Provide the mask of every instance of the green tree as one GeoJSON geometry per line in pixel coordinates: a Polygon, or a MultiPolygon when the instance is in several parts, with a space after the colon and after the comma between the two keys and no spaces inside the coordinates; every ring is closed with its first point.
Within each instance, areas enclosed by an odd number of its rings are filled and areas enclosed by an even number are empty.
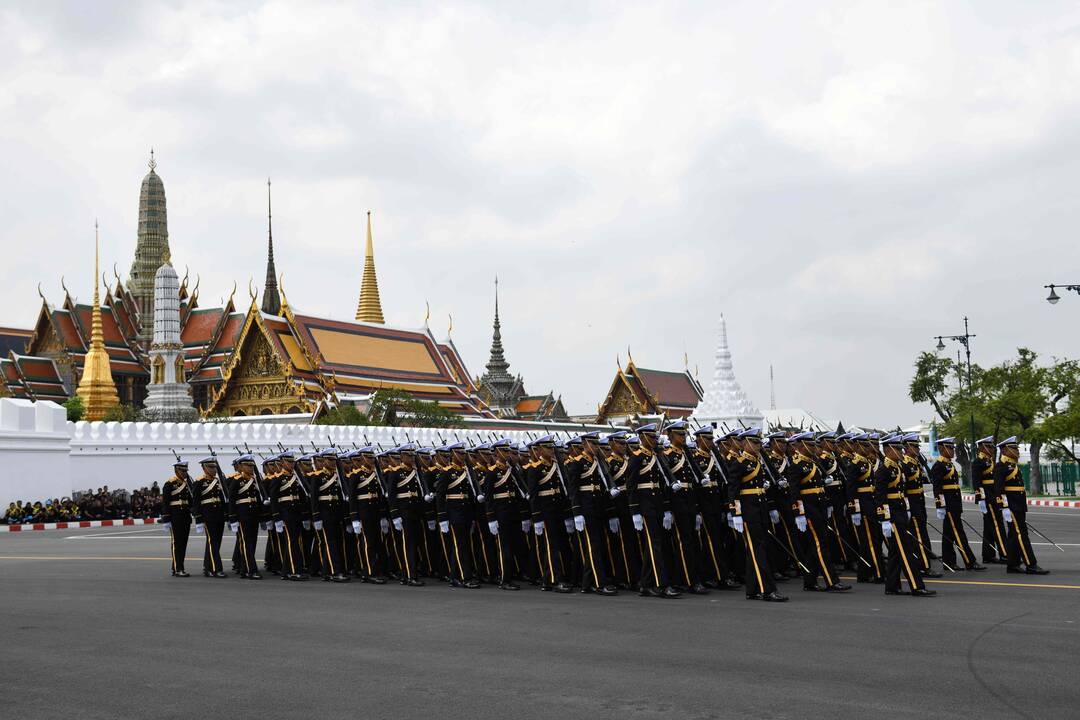
{"type": "Polygon", "coordinates": [[[461,416],[445,408],[435,402],[415,398],[403,391],[394,389],[382,389],[373,393],[367,413],[351,405],[344,405],[328,410],[316,420],[316,424],[331,425],[362,425],[400,427],[425,427],[442,428],[459,427],[461,423],[461,416]]]}
{"type": "Polygon", "coordinates": [[[66,409],[68,421],[77,422],[81,420],[86,412],[82,398],[75,394],[62,405],[66,409]]]}
{"type": "Polygon", "coordinates": [[[137,419],[138,411],[133,405],[118,403],[107,410],[103,419],[107,422],[133,422],[137,419]]]}

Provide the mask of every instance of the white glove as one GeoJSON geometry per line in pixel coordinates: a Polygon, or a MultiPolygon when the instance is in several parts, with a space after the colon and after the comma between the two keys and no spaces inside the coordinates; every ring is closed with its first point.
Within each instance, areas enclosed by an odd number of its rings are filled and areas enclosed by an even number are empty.
{"type": "Polygon", "coordinates": [[[1005,522],[1010,523],[1013,521],[1013,517],[1011,511],[1008,507],[1002,508],[1002,516],[1005,522]]]}
{"type": "Polygon", "coordinates": [[[705,488],[712,487],[713,483],[707,478],[703,478],[700,483],[703,488],[705,488]]]}
{"type": "Polygon", "coordinates": [[[497,536],[499,531],[499,525],[497,520],[493,520],[488,522],[489,532],[493,535],[497,536]]]}
{"type": "Polygon", "coordinates": [[[229,527],[232,532],[238,532],[239,528],[239,523],[237,522],[229,522],[229,527]]]}
{"type": "Polygon", "coordinates": [[[162,524],[164,532],[167,534],[171,532],[171,522],[166,522],[162,524]]]}
{"type": "Polygon", "coordinates": [[[943,508],[936,508],[936,516],[939,521],[943,521],[946,516],[946,510],[943,508]]]}
{"type": "Polygon", "coordinates": [[[564,525],[567,533],[574,533],[574,521],[567,517],[564,521],[564,525]]]}
{"type": "Polygon", "coordinates": [[[608,523],[609,525],[609,529],[612,534],[618,534],[620,526],[619,518],[610,518],[608,523]]]}
{"type": "Polygon", "coordinates": [[[663,515],[662,521],[662,525],[665,530],[670,530],[673,524],[673,514],[669,511],[665,511],[663,515]]]}
{"type": "Polygon", "coordinates": [[[855,526],[861,526],[862,518],[861,513],[854,513],[851,517],[852,521],[855,526]]]}
{"type": "Polygon", "coordinates": [[[317,531],[322,531],[323,529],[323,522],[320,520],[315,520],[314,523],[314,529],[317,531]]]}
{"type": "Polygon", "coordinates": [[[347,523],[344,527],[345,532],[349,534],[353,534],[354,532],[352,525],[347,523]]]}
{"type": "Polygon", "coordinates": [[[616,487],[612,487],[611,489],[610,487],[609,493],[611,498],[616,498],[620,494],[620,490],[616,487]]]}
{"type": "Polygon", "coordinates": [[[204,524],[200,523],[197,523],[195,527],[195,533],[198,534],[203,534],[204,530],[204,524]]]}
{"type": "Polygon", "coordinates": [[[430,502],[434,501],[435,497],[434,493],[429,493],[424,496],[425,503],[426,502],[430,503],[430,502]]]}
{"type": "Polygon", "coordinates": [[[778,524],[780,521],[780,515],[778,510],[770,510],[769,513],[770,519],[772,524],[778,524]]]}
{"type": "Polygon", "coordinates": [[[482,494],[478,494],[476,498],[477,502],[481,503],[485,502],[485,495],[481,493],[482,494]]]}
{"type": "Polygon", "coordinates": [[[789,485],[788,481],[786,479],[782,479],[777,482],[779,487],[783,489],[788,489],[789,485]]]}
{"type": "Polygon", "coordinates": [[[744,533],[744,518],[740,515],[735,515],[730,518],[731,522],[731,526],[736,532],[740,533],[744,533]]]}
{"type": "Polygon", "coordinates": [[[521,521],[521,526],[522,532],[526,533],[530,531],[532,527],[532,521],[527,519],[521,521]]]}
{"type": "Polygon", "coordinates": [[[893,534],[893,527],[891,521],[882,521],[881,525],[883,536],[886,538],[891,538],[893,534]]]}
{"type": "Polygon", "coordinates": [[[360,521],[354,520],[351,524],[354,534],[358,534],[362,533],[362,525],[360,521]]]}
{"type": "Polygon", "coordinates": [[[280,533],[284,533],[285,526],[283,521],[279,520],[274,522],[274,527],[276,532],[280,533]]]}
{"type": "MultiPolygon", "coordinates": [[[[438,525],[441,533],[446,534],[450,533],[450,525],[448,521],[439,521],[438,525]]],[[[399,521],[395,520],[395,524],[399,521]]]]}
{"type": "Polygon", "coordinates": [[[807,528],[807,521],[806,516],[800,515],[795,517],[796,526],[800,532],[806,532],[807,528]]]}
{"type": "Polygon", "coordinates": [[[977,504],[980,512],[984,515],[987,514],[987,508],[985,500],[980,500],[977,504]]]}
{"type": "Polygon", "coordinates": [[[398,531],[402,531],[403,527],[403,521],[399,516],[398,518],[394,518],[392,522],[394,529],[398,531]]]}
{"type": "Polygon", "coordinates": [[[684,486],[681,482],[677,481],[671,485],[671,489],[676,492],[679,492],[683,490],[684,486]]]}
{"type": "Polygon", "coordinates": [[[268,522],[261,522],[260,527],[262,530],[269,531],[272,529],[272,523],[268,522]]]}
{"type": "Polygon", "coordinates": [[[703,522],[703,518],[701,514],[697,514],[695,517],[695,532],[701,529],[703,522]]]}
{"type": "Polygon", "coordinates": [[[536,521],[533,525],[533,530],[535,535],[539,536],[543,535],[544,529],[544,523],[541,519],[540,521],[536,521]]]}
{"type": "Polygon", "coordinates": [[[831,505],[826,507],[827,518],[831,519],[833,515],[834,509],[831,505]]]}
{"type": "Polygon", "coordinates": [[[583,515],[576,515],[573,519],[574,528],[579,532],[584,532],[585,528],[585,519],[583,515]]]}
{"type": "Polygon", "coordinates": [[[382,518],[380,521],[380,529],[382,534],[388,534],[390,525],[386,518],[382,518]]]}
{"type": "Polygon", "coordinates": [[[632,517],[633,527],[634,525],[635,530],[640,531],[644,528],[643,518],[641,514],[634,514],[632,517]]]}
{"type": "Polygon", "coordinates": [[[428,530],[433,531],[436,529],[436,522],[433,520],[428,520],[427,523],[428,530]]]}
{"type": "Polygon", "coordinates": [[[304,530],[310,530],[311,528],[311,522],[307,520],[303,520],[305,521],[302,521],[302,526],[304,530]]]}

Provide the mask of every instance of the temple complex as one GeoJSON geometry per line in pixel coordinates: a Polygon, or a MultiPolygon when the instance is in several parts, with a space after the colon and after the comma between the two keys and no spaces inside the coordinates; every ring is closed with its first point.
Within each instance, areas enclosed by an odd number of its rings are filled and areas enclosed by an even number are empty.
{"type": "Polygon", "coordinates": [[[719,322],[718,341],[714,358],[714,370],[712,380],[701,401],[693,413],[693,417],[702,424],[711,424],[715,427],[726,425],[730,427],[753,426],[761,426],[763,416],[761,412],[749,399],[735,378],[731,353],[728,343],[726,321],[721,313],[719,322]]]}
{"type": "Polygon", "coordinates": [[[596,423],[601,424],[611,423],[624,424],[636,417],[664,415],[669,419],[689,417],[703,397],[702,387],[687,369],[681,372],[655,370],[638,367],[630,357],[625,370],[617,362],[617,371],[607,394],[598,408],[596,423]]]}

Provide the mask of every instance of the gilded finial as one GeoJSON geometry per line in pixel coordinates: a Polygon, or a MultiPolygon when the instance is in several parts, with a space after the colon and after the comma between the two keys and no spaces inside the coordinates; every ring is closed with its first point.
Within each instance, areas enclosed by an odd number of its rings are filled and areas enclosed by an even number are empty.
{"type": "Polygon", "coordinates": [[[621,355],[617,353],[617,367],[620,373],[622,372],[621,359],[621,355]]]}
{"type": "Polygon", "coordinates": [[[163,265],[171,265],[171,252],[169,248],[166,248],[163,254],[163,265]]]}
{"type": "Polygon", "coordinates": [[[63,275],[62,274],[61,280],[61,284],[62,288],[65,293],[65,295],[70,295],[70,293],[66,286],[65,280],[65,276],[63,275]]]}
{"type": "Polygon", "coordinates": [[[249,277],[249,284],[248,288],[249,294],[253,303],[255,302],[257,295],[257,291],[253,287],[253,278],[249,277]]]}
{"type": "Polygon", "coordinates": [[[448,314],[449,321],[448,330],[447,332],[448,336],[451,334],[453,327],[453,319],[452,314],[448,314]]]}
{"type": "Polygon", "coordinates": [[[148,164],[149,170],[153,173],[156,169],[157,165],[155,157],[153,148],[151,146],[150,153],[150,158],[148,164]]]}
{"type": "Polygon", "coordinates": [[[430,306],[429,301],[425,300],[426,311],[424,321],[424,327],[427,327],[429,322],[430,316],[430,306]]]}
{"type": "Polygon", "coordinates": [[[628,367],[633,364],[633,361],[632,356],[629,344],[627,349],[628,355],[628,367]]]}

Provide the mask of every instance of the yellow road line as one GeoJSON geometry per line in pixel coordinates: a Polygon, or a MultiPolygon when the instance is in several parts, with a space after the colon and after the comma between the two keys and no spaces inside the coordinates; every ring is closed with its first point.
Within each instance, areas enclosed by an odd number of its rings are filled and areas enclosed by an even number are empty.
{"type": "MultiPolygon", "coordinates": [[[[1066,585],[1034,583],[1023,583],[996,581],[949,580],[943,579],[923,578],[924,583],[930,583],[954,585],[965,585],[988,586],[1034,588],[1059,589],[1076,589],[1080,590],[1080,585],[1066,585]]],[[[843,580],[855,580],[855,577],[844,577],[843,580]]]]}
{"type": "MultiPolygon", "coordinates": [[[[0,555],[0,560],[38,560],[61,561],[80,561],[84,560],[91,561],[121,561],[130,560],[167,562],[172,559],[168,557],[136,557],[128,556],[122,557],[100,556],[20,556],[0,555]]],[[[200,559],[196,556],[186,556],[185,560],[200,559]]]]}

